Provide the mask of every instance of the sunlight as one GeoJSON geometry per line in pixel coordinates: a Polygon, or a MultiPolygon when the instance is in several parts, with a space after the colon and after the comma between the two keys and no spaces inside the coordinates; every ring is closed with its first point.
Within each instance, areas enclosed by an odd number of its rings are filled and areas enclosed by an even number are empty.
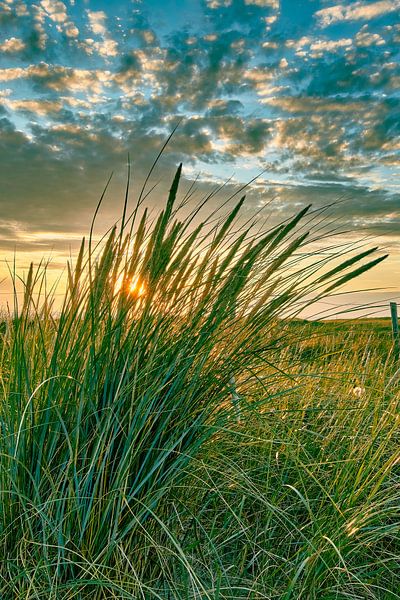
{"type": "Polygon", "coordinates": [[[146,292],[146,287],[144,281],[139,278],[139,276],[134,276],[129,284],[128,288],[129,294],[137,298],[140,298],[144,296],[146,292]]]}

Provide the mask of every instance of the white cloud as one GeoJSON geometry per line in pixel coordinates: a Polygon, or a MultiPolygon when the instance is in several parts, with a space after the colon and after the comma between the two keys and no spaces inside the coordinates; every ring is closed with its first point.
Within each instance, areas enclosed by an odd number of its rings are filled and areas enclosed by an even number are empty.
{"type": "Polygon", "coordinates": [[[4,2],[0,2],[0,9],[5,13],[11,13],[11,9],[9,0],[5,0],[4,2]]]}
{"type": "Polygon", "coordinates": [[[25,68],[12,68],[0,69],[0,82],[4,82],[23,79],[28,79],[34,76],[37,80],[41,80],[43,85],[52,90],[59,92],[67,90],[74,92],[84,92],[89,90],[93,93],[100,94],[104,87],[109,87],[113,80],[113,76],[110,71],[97,69],[76,69],[59,66],[50,66],[44,62],[37,65],[31,65],[25,68]]]}
{"type": "Polygon", "coordinates": [[[87,10],[87,13],[91,30],[96,35],[102,35],[102,36],[106,35],[107,31],[105,26],[105,22],[107,17],[105,11],[93,11],[87,10]]]}
{"type": "Polygon", "coordinates": [[[278,10],[279,8],[279,0],[245,0],[245,4],[248,5],[255,5],[261,7],[269,7],[278,10]]]}
{"type": "Polygon", "coordinates": [[[273,72],[271,69],[262,67],[253,67],[252,69],[244,71],[243,76],[244,79],[256,84],[268,82],[273,78],[273,72]]]}
{"type": "Polygon", "coordinates": [[[312,57],[320,57],[324,55],[324,53],[331,52],[335,52],[341,48],[350,48],[354,41],[350,38],[342,38],[337,40],[317,40],[310,45],[310,52],[312,57]]]}
{"type": "Polygon", "coordinates": [[[46,12],[49,18],[55,22],[62,23],[68,20],[68,17],[66,7],[64,3],[58,0],[41,0],[41,5],[46,12]]]}
{"type": "Polygon", "coordinates": [[[155,39],[155,34],[150,30],[144,30],[142,35],[145,42],[148,44],[154,43],[155,39]]]}
{"type": "Polygon", "coordinates": [[[66,24],[65,29],[64,31],[67,37],[74,38],[78,37],[79,33],[79,30],[74,23],[70,22],[66,24]]]}
{"type": "Polygon", "coordinates": [[[25,47],[26,46],[24,42],[20,39],[13,37],[8,39],[7,39],[2,43],[0,45],[0,50],[1,52],[10,53],[16,53],[22,51],[25,47]]]}
{"type": "Polygon", "coordinates": [[[104,57],[112,57],[118,55],[118,46],[117,42],[111,39],[104,39],[100,41],[96,41],[92,38],[88,38],[79,46],[86,54],[90,56],[96,53],[104,57]]]}
{"type": "Polygon", "coordinates": [[[385,45],[385,41],[379,34],[370,32],[367,25],[364,25],[357,34],[355,38],[356,45],[364,47],[373,46],[373,45],[378,46],[385,45]]]}
{"type": "Polygon", "coordinates": [[[107,39],[100,42],[94,42],[93,47],[97,52],[100,55],[104,57],[111,56],[118,56],[118,46],[117,42],[111,39],[107,39]]]}
{"type": "Polygon", "coordinates": [[[107,17],[106,13],[103,11],[93,11],[87,10],[87,13],[90,27],[94,35],[100,36],[102,39],[100,42],[88,37],[85,41],[85,46],[83,49],[90,55],[96,52],[99,55],[105,57],[113,57],[118,55],[118,43],[110,37],[105,24],[107,17]]]}
{"type": "Polygon", "coordinates": [[[347,47],[352,45],[352,39],[348,38],[342,38],[338,40],[318,40],[310,45],[310,49],[314,51],[331,51],[341,47],[347,47]]]}
{"type": "Polygon", "coordinates": [[[91,107],[91,103],[86,100],[85,100],[71,96],[60,96],[60,100],[65,104],[73,108],[88,109],[92,108],[91,107]]]}
{"type": "Polygon", "coordinates": [[[278,43],[276,42],[270,41],[266,41],[268,42],[263,42],[261,46],[263,47],[261,48],[272,49],[277,49],[278,47],[278,43]]]}
{"type": "Polygon", "coordinates": [[[297,40],[293,39],[288,39],[285,44],[286,46],[291,48],[300,49],[312,43],[312,38],[308,36],[303,36],[297,40]]]}
{"type": "Polygon", "coordinates": [[[39,116],[45,116],[50,113],[59,112],[62,108],[61,103],[57,101],[39,100],[23,99],[18,100],[6,100],[5,105],[9,108],[13,110],[20,111],[28,111],[35,114],[39,116]]]}
{"type": "Polygon", "coordinates": [[[21,68],[7,68],[5,69],[0,69],[0,82],[4,82],[17,80],[26,77],[25,73],[25,69],[21,68]]]}
{"type": "Polygon", "coordinates": [[[47,16],[48,18],[49,16],[42,6],[33,4],[31,9],[33,14],[34,26],[33,24],[34,29],[38,35],[37,45],[41,50],[45,50],[48,37],[45,31],[44,24],[47,16]]]}
{"type": "Polygon", "coordinates": [[[216,9],[222,7],[228,7],[232,4],[232,0],[206,0],[207,2],[207,7],[211,9],[216,9]]]}
{"type": "Polygon", "coordinates": [[[347,5],[339,4],[316,11],[315,16],[318,20],[321,27],[325,27],[335,23],[343,21],[368,20],[381,16],[394,11],[400,8],[400,0],[380,0],[368,4],[357,0],[347,5]]]}
{"type": "Polygon", "coordinates": [[[292,39],[286,40],[286,46],[295,49],[297,56],[307,56],[308,52],[313,57],[320,57],[327,52],[335,52],[341,48],[350,48],[354,41],[350,38],[341,38],[336,40],[332,40],[313,38],[309,36],[304,36],[296,40],[292,39]]]}
{"type": "Polygon", "coordinates": [[[270,29],[270,25],[277,21],[278,17],[278,15],[276,14],[264,18],[265,24],[266,22],[267,29],[270,29]]]}
{"type": "Polygon", "coordinates": [[[17,16],[28,16],[29,14],[26,4],[22,3],[21,3],[16,6],[15,11],[17,16]]]}
{"type": "Polygon", "coordinates": [[[339,113],[361,113],[367,116],[367,105],[361,101],[341,102],[337,100],[323,97],[303,97],[281,96],[265,99],[265,103],[280,108],[290,113],[312,113],[315,115],[318,113],[328,114],[332,112],[339,113]]]}

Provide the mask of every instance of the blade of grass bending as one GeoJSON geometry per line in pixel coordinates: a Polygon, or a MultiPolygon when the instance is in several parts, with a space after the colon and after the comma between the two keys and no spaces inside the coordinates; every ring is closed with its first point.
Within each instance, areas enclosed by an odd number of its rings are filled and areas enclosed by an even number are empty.
{"type": "Polygon", "coordinates": [[[370,249],[356,255],[345,261],[336,267],[326,273],[316,280],[316,283],[319,283],[333,276],[352,265],[373,253],[379,248],[375,247],[370,249]]]}
{"type": "Polygon", "coordinates": [[[275,240],[273,241],[272,246],[273,249],[286,237],[289,232],[293,230],[302,218],[307,214],[310,209],[312,205],[310,204],[303,209],[298,213],[296,214],[294,218],[289,221],[286,226],[281,226],[281,230],[278,234],[275,240]]]}
{"type": "Polygon", "coordinates": [[[127,168],[128,166],[127,175],[127,179],[123,207],[121,223],[120,228],[120,233],[119,240],[118,253],[120,253],[121,249],[123,235],[125,227],[125,221],[127,212],[127,208],[129,199],[130,181],[131,175],[131,167],[130,156],[128,152],[127,161],[127,168]]]}
{"type": "Polygon", "coordinates": [[[89,235],[89,260],[91,256],[91,249],[94,227],[95,222],[99,211],[104,199],[106,193],[113,176],[113,171],[110,175],[101,195],[95,210],[94,213],[91,223],[89,235]]]}
{"type": "Polygon", "coordinates": [[[215,249],[224,238],[234,220],[238,214],[242,207],[246,197],[244,195],[236,205],[224,222],[218,233],[213,241],[211,245],[212,251],[215,249]]]}
{"type": "Polygon", "coordinates": [[[340,286],[354,278],[360,275],[369,270],[383,261],[390,255],[387,254],[380,257],[361,266],[353,271],[352,271],[333,283],[327,288],[323,292],[324,295],[340,286]]]}
{"type": "MultiPolygon", "coordinates": [[[[143,185],[139,195],[135,210],[135,216],[140,205],[141,206],[144,193],[148,182],[155,168],[165,149],[169,143],[179,126],[181,121],[179,121],[170,134],[167,138],[160,150],[149,171],[146,177],[143,185]]],[[[131,231],[135,222],[135,218],[133,215],[131,226],[131,231]]]]}

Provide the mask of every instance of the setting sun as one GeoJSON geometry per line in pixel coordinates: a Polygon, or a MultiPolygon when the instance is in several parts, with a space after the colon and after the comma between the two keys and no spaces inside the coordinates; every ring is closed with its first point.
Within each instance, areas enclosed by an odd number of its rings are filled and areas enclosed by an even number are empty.
{"type": "Polygon", "coordinates": [[[140,298],[144,296],[146,292],[146,286],[143,280],[138,277],[140,276],[134,276],[128,286],[129,295],[130,294],[136,298],[140,298]]]}

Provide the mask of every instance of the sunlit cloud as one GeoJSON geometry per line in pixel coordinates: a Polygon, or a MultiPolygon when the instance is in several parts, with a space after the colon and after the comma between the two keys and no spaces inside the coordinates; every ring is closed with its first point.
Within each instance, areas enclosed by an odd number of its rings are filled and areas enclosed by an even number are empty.
{"type": "Polygon", "coordinates": [[[62,108],[62,104],[57,101],[36,100],[28,99],[22,99],[20,100],[8,100],[4,103],[8,108],[17,111],[23,111],[33,113],[33,114],[43,116],[59,112],[62,108]]]}
{"type": "Polygon", "coordinates": [[[105,24],[107,17],[106,13],[103,11],[93,11],[87,10],[88,20],[89,18],[89,24],[92,31],[95,35],[99,35],[103,36],[106,35],[107,31],[105,24]]]}
{"type": "Polygon", "coordinates": [[[315,16],[322,27],[326,27],[333,24],[344,21],[352,21],[373,19],[393,12],[400,8],[400,4],[399,0],[378,0],[380,1],[370,3],[358,1],[352,2],[346,5],[340,4],[321,9],[315,12],[315,16]]]}
{"type": "Polygon", "coordinates": [[[49,18],[53,21],[57,23],[62,23],[68,20],[67,10],[65,4],[59,0],[41,0],[40,4],[46,12],[49,18]]]}
{"type": "Polygon", "coordinates": [[[26,46],[22,39],[12,37],[11,38],[5,39],[4,42],[0,43],[0,52],[9,53],[17,53],[23,51],[26,46]]]}

